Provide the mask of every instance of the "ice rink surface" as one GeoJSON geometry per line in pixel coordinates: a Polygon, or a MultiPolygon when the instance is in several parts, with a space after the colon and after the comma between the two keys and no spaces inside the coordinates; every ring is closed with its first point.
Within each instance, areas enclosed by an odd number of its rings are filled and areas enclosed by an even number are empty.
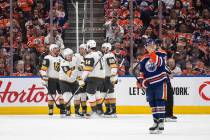
{"type": "Polygon", "coordinates": [[[72,117],[68,118],[61,118],[57,116],[50,117],[46,115],[44,116],[0,116],[0,140],[97,140],[161,140],[210,140],[210,115],[178,115],[178,121],[165,123],[165,131],[161,134],[149,134],[148,128],[153,124],[152,120],[151,115],[118,115],[118,118],[100,118],[84,119],[72,117]]]}

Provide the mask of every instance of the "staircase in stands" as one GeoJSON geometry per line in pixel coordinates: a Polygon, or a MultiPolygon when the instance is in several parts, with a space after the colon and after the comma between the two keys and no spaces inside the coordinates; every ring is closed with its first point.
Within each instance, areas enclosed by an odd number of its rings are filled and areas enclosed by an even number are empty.
{"type": "MultiPolygon", "coordinates": [[[[93,28],[89,28],[91,27],[90,14],[90,0],[87,0],[86,16],[85,33],[85,42],[90,39],[94,39],[97,43],[97,47],[100,47],[103,42],[104,42],[105,36],[105,32],[103,28],[104,20],[104,3],[99,0],[92,0],[93,2],[93,28]],[[91,37],[91,32],[93,32],[93,37],[91,37]]],[[[64,43],[66,47],[70,48],[75,51],[76,51],[76,14],[75,9],[71,1],[72,1],[75,3],[76,0],[70,0],[69,1],[68,6],[68,10],[69,18],[68,22],[70,26],[68,29],[65,29],[64,34],[64,43]]],[[[83,36],[82,29],[84,14],[84,0],[77,0],[78,2],[78,6],[79,24],[79,44],[83,43],[83,36]]]]}

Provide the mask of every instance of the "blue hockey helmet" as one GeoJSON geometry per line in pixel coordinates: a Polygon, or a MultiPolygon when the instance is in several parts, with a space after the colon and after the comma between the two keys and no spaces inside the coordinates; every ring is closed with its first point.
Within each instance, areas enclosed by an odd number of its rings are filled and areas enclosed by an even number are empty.
{"type": "Polygon", "coordinates": [[[146,48],[151,45],[155,45],[155,40],[154,40],[150,38],[149,37],[146,41],[144,47],[145,45],[145,49],[146,48]]]}

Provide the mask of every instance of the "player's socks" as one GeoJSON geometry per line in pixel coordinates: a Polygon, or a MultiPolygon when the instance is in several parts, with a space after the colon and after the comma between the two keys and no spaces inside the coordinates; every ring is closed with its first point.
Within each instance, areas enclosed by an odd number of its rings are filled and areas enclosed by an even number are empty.
{"type": "Polygon", "coordinates": [[[71,106],[66,106],[66,116],[70,116],[71,114],[71,106]]]}
{"type": "Polygon", "coordinates": [[[106,110],[104,114],[105,116],[110,115],[111,109],[111,107],[109,103],[107,103],[105,104],[106,110]]]}
{"type": "Polygon", "coordinates": [[[48,100],[48,109],[49,107],[48,115],[53,115],[54,102],[52,100],[48,100]]]}
{"type": "Polygon", "coordinates": [[[98,115],[102,115],[104,112],[103,111],[102,104],[97,104],[96,108],[97,107],[96,113],[97,112],[98,115]]]}
{"type": "Polygon", "coordinates": [[[111,108],[111,112],[110,113],[112,117],[117,117],[116,112],[116,103],[112,103],[110,104],[111,108]]]}
{"type": "Polygon", "coordinates": [[[75,104],[75,115],[79,117],[83,117],[85,115],[79,112],[80,106],[81,105],[75,104]]]}
{"type": "Polygon", "coordinates": [[[87,108],[86,101],[82,101],[81,106],[82,104],[82,112],[83,114],[87,114],[87,108]]]}

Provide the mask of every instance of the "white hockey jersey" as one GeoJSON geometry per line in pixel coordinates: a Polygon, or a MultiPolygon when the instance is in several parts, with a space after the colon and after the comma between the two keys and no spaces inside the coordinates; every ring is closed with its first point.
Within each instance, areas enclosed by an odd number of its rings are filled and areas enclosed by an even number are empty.
{"type": "Polygon", "coordinates": [[[60,63],[62,59],[60,56],[55,57],[50,55],[46,55],[48,56],[45,56],[43,62],[42,61],[42,66],[40,72],[41,76],[44,77],[50,78],[59,79],[60,63]]]}
{"type": "Polygon", "coordinates": [[[84,58],[86,58],[79,53],[76,53],[75,56],[77,60],[77,65],[84,64],[84,58]]]}
{"type": "Polygon", "coordinates": [[[63,59],[61,62],[59,76],[59,80],[62,81],[68,82],[72,83],[76,81],[78,74],[77,63],[77,59],[75,56],[71,59],[73,60],[70,62],[63,59]]]}
{"type": "Polygon", "coordinates": [[[106,77],[115,76],[117,75],[117,68],[118,68],[115,56],[113,53],[109,52],[107,53],[103,56],[104,63],[105,73],[105,75],[106,77]]]}
{"type": "MultiPolygon", "coordinates": [[[[104,66],[103,57],[101,54],[102,53],[96,52],[91,52],[85,56],[85,63],[84,72],[87,71],[89,72],[88,77],[104,78],[105,78],[105,70],[104,66]]],[[[83,78],[84,80],[84,75],[83,78]]]]}

